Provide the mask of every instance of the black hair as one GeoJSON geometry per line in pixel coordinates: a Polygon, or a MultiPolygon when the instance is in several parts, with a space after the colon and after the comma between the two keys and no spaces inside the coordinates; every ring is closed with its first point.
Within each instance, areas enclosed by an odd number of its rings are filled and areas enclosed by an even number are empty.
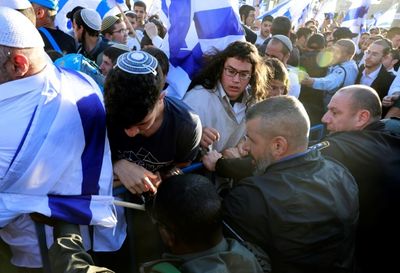
{"type": "Polygon", "coordinates": [[[153,47],[143,48],[142,50],[150,54],[156,58],[160,66],[162,71],[165,76],[168,74],[169,70],[169,60],[167,55],[160,49],[153,47]]]}
{"type": "Polygon", "coordinates": [[[289,33],[292,27],[292,26],[291,22],[289,18],[284,16],[278,16],[273,20],[271,28],[271,34],[274,35],[280,34],[283,35],[288,36],[289,33]]]}
{"type": "Polygon", "coordinates": [[[269,22],[273,22],[273,18],[274,20],[273,16],[269,15],[267,15],[262,18],[262,22],[269,21],[269,22]]]}
{"type": "MultiPolygon", "coordinates": [[[[81,10],[76,11],[73,16],[75,24],[79,27],[83,26],[84,30],[85,31],[81,34],[84,35],[85,32],[86,33],[90,36],[93,36],[98,37],[100,33],[100,31],[92,29],[83,21],[82,16],[81,14],[83,9],[79,9],[81,10]]],[[[82,42],[84,39],[82,36],[82,42]]]]}
{"type": "Polygon", "coordinates": [[[161,183],[155,196],[151,215],[155,221],[174,234],[177,239],[182,242],[188,244],[207,244],[211,246],[216,237],[222,236],[222,228],[221,201],[215,187],[208,178],[200,175],[192,174],[186,174],[184,175],[178,175],[168,178],[161,183]]]}
{"type": "Polygon", "coordinates": [[[104,97],[108,123],[120,128],[128,129],[141,122],[154,108],[160,95],[163,86],[163,75],[159,65],[157,68],[157,74],[155,75],[151,73],[147,74],[134,74],[123,71],[117,66],[108,73],[104,87],[104,97]]]}

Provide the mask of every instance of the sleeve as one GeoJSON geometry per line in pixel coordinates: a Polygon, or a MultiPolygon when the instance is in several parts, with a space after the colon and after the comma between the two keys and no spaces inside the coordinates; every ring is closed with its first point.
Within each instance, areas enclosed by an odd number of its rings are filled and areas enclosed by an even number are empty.
{"type": "Polygon", "coordinates": [[[344,69],[340,67],[336,67],[333,71],[326,76],[321,78],[314,78],[314,82],[312,86],[315,90],[316,89],[324,91],[333,91],[340,87],[344,81],[345,77],[345,73],[344,69]]]}
{"type": "Polygon", "coordinates": [[[179,127],[180,132],[178,137],[177,152],[175,159],[175,163],[181,163],[193,161],[196,157],[198,155],[200,142],[202,133],[202,127],[200,119],[198,116],[191,113],[190,115],[192,120],[185,125],[179,124],[180,128],[179,127]]]}
{"type": "Polygon", "coordinates": [[[399,72],[396,77],[392,83],[388,92],[388,95],[393,95],[393,93],[398,92],[400,92],[400,72],[399,72]]]}
{"type": "MultiPolygon", "coordinates": [[[[222,216],[225,223],[241,237],[244,241],[248,241],[256,244],[263,248],[263,246],[267,239],[268,235],[268,210],[266,207],[265,199],[262,193],[254,184],[251,180],[251,177],[241,181],[236,185],[234,187],[225,198],[222,205],[222,216]]],[[[224,226],[224,232],[227,237],[232,237],[232,232],[224,226]]]]}
{"type": "Polygon", "coordinates": [[[250,156],[247,156],[249,157],[228,159],[224,158],[219,159],[216,164],[216,173],[220,176],[230,178],[232,178],[236,180],[239,180],[252,175],[254,167],[252,164],[252,160],[250,156]]]}
{"type": "Polygon", "coordinates": [[[82,239],[78,225],[61,222],[59,222],[54,229],[55,240],[49,251],[50,264],[52,272],[79,273],[115,273],[107,268],[101,268],[93,265],[94,263],[90,255],[84,250],[83,246],[82,239]]]}

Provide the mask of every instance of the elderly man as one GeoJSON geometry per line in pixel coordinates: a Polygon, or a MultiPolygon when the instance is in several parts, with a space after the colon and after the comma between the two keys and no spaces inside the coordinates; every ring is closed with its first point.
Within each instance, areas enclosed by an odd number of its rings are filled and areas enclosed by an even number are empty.
{"type": "Polygon", "coordinates": [[[397,263],[397,256],[391,250],[391,245],[396,246],[400,243],[399,231],[400,227],[393,217],[398,214],[400,189],[400,138],[394,135],[385,129],[385,124],[380,120],[382,111],[379,97],[375,89],[362,85],[353,85],[341,89],[333,96],[331,101],[328,105],[328,110],[322,119],[331,133],[326,139],[329,143],[328,147],[322,150],[323,154],[334,158],[348,168],[354,177],[359,187],[360,214],[359,225],[357,229],[356,254],[357,263],[362,272],[389,272],[397,263]]]}
{"type": "Polygon", "coordinates": [[[270,98],[250,108],[246,115],[247,140],[244,148],[252,155],[256,170],[253,177],[246,178],[239,182],[225,198],[223,205],[223,217],[226,222],[242,238],[261,247],[271,257],[272,271],[279,272],[352,272],[356,224],[358,219],[358,191],[356,183],[348,170],[334,161],[323,158],[317,148],[307,149],[308,143],[309,120],[305,109],[298,100],[290,96],[279,96],[270,98]]]}
{"type": "Polygon", "coordinates": [[[70,72],[56,67],[49,62],[44,50],[43,40],[33,24],[23,14],[8,8],[0,7],[0,116],[0,184],[0,237],[11,247],[14,254],[12,261],[15,265],[23,267],[41,267],[41,261],[37,245],[35,229],[27,213],[36,212],[75,224],[85,224],[114,226],[116,221],[113,212],[111,190],[112,168],[105,124],[105,112],[100,91],[95,82],[88,77],[77,72],[70,72]]]}

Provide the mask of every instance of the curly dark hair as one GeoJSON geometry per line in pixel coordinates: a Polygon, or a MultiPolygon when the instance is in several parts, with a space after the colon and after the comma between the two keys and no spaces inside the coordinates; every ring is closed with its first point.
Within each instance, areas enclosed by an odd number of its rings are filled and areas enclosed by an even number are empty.
{"type": "Polygon", "coordinates": [[[163,75],[159,65],[157,68],[157,75],[150,74],[131,74],[121,70],[117,67],[111,70],[107,76],[104,88],[104,96],[107,119],[109,124],[126,129],[142,121],[154,108],[162,90],[163,75]]]}
{"type": "Polygon", "coordinates": [[[241,41],[235,41],[227,46],[223,51],[214,50],[216,51],[210,54],[206,55],[205,54],[203,68],[196,74],[191,83],[188,90],[192,89],[195,85],[201,85],[207,89],[214,89],[221,77],[225,63],[228,58],[236,58],[243,61],[247,61],[252,64],[252,68],[251,77],[249,83],[251,87],[251,93],[246,104],[260,101],[266,98],[268,94],[267,88],[267,82],[268,68],[265,66],[261,57],[258,53],[257,49],[252,43],[241,41]]]}

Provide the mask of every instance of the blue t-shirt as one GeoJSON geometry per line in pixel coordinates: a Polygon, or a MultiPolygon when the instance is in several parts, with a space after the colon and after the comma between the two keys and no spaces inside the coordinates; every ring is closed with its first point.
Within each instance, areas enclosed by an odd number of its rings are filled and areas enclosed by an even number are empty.
{"type": "Polygon", "coordinates": [[[181,163],[193,160],[197,156],[202,130],[201,123],[199,117],[191,111],[187,105],[180,101],[169,97],[165,97],[164,102],[164,114],[162,123],[159,129],[152,135],[148,137],[141,135],[137,135],[132,138],[126,135],[123,128],[115,129],[109,128],[110,143],[113,157],[114,160],[125,159],[143,167],[152,172],[168,169],[174,167],[176,163],[181,163]]]}

